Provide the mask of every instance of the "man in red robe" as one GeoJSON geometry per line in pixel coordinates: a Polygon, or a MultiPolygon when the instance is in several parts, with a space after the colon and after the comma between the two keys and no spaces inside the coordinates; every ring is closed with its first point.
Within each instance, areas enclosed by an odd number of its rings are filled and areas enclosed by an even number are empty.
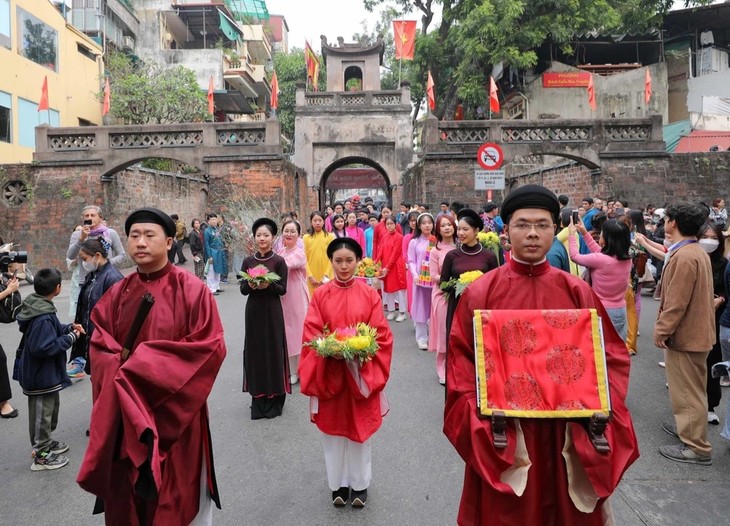
{"type": "Polygon", "coordinates": [[[479,419],[475,383],[473,311],[477,309],[560,309],[595,308],[604,321],[609,319],[599,299],[585,282],[551,266],[545,258],[553,239],[560,204],[553,193],[541,186],[527,185],[511,193],[502,204],[501,213],[512,248],[512,258],[506,265],[491,271],[468,286],[462,295],[453,322],[447,359],[447,396],[444,421],[444,432],[466,464],[464,485],[458,518],[460,526],[567,525],[596,526],[613,523],[606,500],[618,484],[624,472],[638,457],[638,447],[629,413],[624,403],[628,387],[630,361],[625,345],[609,322],[603,324],[612,412],[605,434],[610,448],[610,453],[598,453],[590,439],[585,420],[511,418],[507,420],[507,448],[495,448],[490,420],[479,419]]]}
{"type": "Polygon", "coordinates": [[[131,213],[125,224],[129,253],[137,265],[137,271],[116,284],[98,302],[91,316],[96,328],[91,341],[89,355],[94,368],[92,412],[89,443],[77,481],[82,488],[98,496],[95,513],[104,511],[106,524],[123,526],[211,524],[213,502],[220,508],[214,469],[206,401],[226,353],[222,326],[214,299],[204,284],[192,274],[170,264],[166,256],[176,230],[169,216],[154,208],[144,208],[131,213]],[[127,360],[123,359],[121,353],[144,293],[154,296],[154,302],[127,360]]]}

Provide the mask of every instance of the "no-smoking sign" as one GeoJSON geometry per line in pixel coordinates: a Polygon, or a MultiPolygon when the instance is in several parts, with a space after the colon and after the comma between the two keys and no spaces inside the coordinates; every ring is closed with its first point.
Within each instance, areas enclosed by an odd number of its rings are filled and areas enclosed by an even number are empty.
{"type": "Polygon", "coordinates": [[[480,166],[486,170],[497,170],[502,166],[504,159],[503,150],[495,143],[484,143],[479,148],[477,154],[477,161],[480,166]]]}

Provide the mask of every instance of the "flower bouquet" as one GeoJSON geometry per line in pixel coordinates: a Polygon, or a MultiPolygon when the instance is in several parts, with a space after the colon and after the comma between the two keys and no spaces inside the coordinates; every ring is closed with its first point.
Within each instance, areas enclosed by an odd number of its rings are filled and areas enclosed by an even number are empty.
{"type": "Polygon", "coordinates": [[[270,272],[268,268],[261,264],[256,266],[245,271],[240,271],[238,274],[240,280],[243,280],[258,286],[264,283],[272,283],[280,281],[281,277],[277,274],[273,272],[270,272]]]}
{"type": "Polygon", "coordinates": [[[381,262],[374,262],[372,258],[366,257],[360,261],[357,267],[355,274],[356,277],[365,278],[375,278],[380,276],[381,272],[381,262]]]}
{"type": "Polygon", "coordinates": [[[431,280],[430,269],[430,252],[435,246],[437,241],[435,236],[431,235],[428,239],[429,243],[427,248],[425,257],[420,266],[419,271],[418,278],[416,281],[416,286],[426,287],[430,288],[433,284],[431,280]]]}
{"type": "Polygon", "coordinates": [[[499,235],[494,232],[479,232],[477,235],[477,240],[479,244],[486,249],[490,250],[494,253],[497,258],[497,262],[501,261],[500,256],[501,248],[500,239],[499,235]]]}
{"type": "Polygon", "coordinates": [[[483,275],[482,271],[476,270],[462,273],[458,278],[455,278],[441,284],[440,287],[443,292],[446,299],[452,294],[458,298],[471,283],[483,275]]]}
{"type": "Polygon", "coordinates": [[[340,358],[351,360],[357,358],[362,364],[372,359],[379,349],[377,341],[377,331],[365,323],[358,323],[357,325],[338,329],[331,332],[326,324],[322,334],[313,340],[304,344],[314,349],[318,356],[340,358]]]}

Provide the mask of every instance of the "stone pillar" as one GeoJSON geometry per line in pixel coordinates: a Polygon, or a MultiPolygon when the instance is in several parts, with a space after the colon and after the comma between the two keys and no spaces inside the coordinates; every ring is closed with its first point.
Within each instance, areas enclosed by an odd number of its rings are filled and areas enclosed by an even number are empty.
{"type": "Polygon", "coordinates": [[[301,82],[298,82],[295,84],[296,88],[296,97],[295,101],[297,106],[306,106],[306,101],[305,84],[301,82]]]}
{"type": "Polygon", "coordinates": [[[279,146],[280,142],[280,124],[278,120],[274,115],[265,121],[265,146],[279,146]]]}
{"type": "Polygon", "coordinates": [[[424,141],[424,149],[427,149],[428,146],[437,146],[439,142],[438,120],[433,114],[429,114],[426,120],[425,126],[424,141]]]}
{"type": "Polygon", "coordinates": [[[411,105],[411,96],[410,81],[401,81],[401,104],[406,105],[411,105]]]}

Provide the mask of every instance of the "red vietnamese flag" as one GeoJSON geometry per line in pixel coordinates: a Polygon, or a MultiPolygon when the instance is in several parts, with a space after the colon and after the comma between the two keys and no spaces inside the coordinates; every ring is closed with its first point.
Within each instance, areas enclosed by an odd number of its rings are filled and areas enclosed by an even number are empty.
{"type": "Polygon", "coordinates": [[[45,75],[42,87],[42,91],[39,104],[38,105],[38,111],[49,110],[48,90],[47,77],[45,75]]]}
{"type": "Polygon", "coordinates": [[[213,114],[215,109],[214,100],[214,89],[213,76],[210,76],[209,82],[209,86],[207,94],[208,108],[208,113],[213,114]]]}
{"type": "Polygon", "coordinates": [[[278,106],[278,93],[279,91],[278,80],[276,72],[274,70],[271,80],[271,99],[270,103],[272,110],[276,110],[278,106]]]}
{"type": "Polygon", "coordinates": [[[430,71],[429,69],[428,74],[426,91],[427,93],[428,105],[430,110],[434,110],[436,106],[435,96],[434,89],[434,82],[430,71]]]}
{"type": "Polygon", "coordinates": [[[500,105],[498,95],[498,90],[494,79],[490,75],[490,111],[493,113],[500,113],[500,105]]]}
{"type": "Polygon", "coordinates": [[[648,104],[651,98],[652,94],[652,81],[650,72],[648,67],[645,72],[645,103],[648,104]]]}
{"type": "Polygon", "coordinates": [[[596,109],[596,100],[595,95],[594,78],[591,72],[587,89],[588,95],[588,101],[591,108],[594,112],[596,109]]]}
{"type": "Polygon", "coordinates": [[[102,114],[107,115],[110,110],[110,86],[109,79],[107,76],[105,83],[104,91],[103,106],[103,110],[102,114]]]}
{"type": "Polygon", "coordinates": [[[312,86],[314,91],[318,91],[318,80],[320,63],[318,58],[308,41],[305,40],[305,61],[307,73],[307,80],[312,86]]]}
{"type": "Polygon", "coordinates": [[[417,21],[405,20],[393,21],[395,48],[395,60],[414,60],[416,29],[417,21]]]}

